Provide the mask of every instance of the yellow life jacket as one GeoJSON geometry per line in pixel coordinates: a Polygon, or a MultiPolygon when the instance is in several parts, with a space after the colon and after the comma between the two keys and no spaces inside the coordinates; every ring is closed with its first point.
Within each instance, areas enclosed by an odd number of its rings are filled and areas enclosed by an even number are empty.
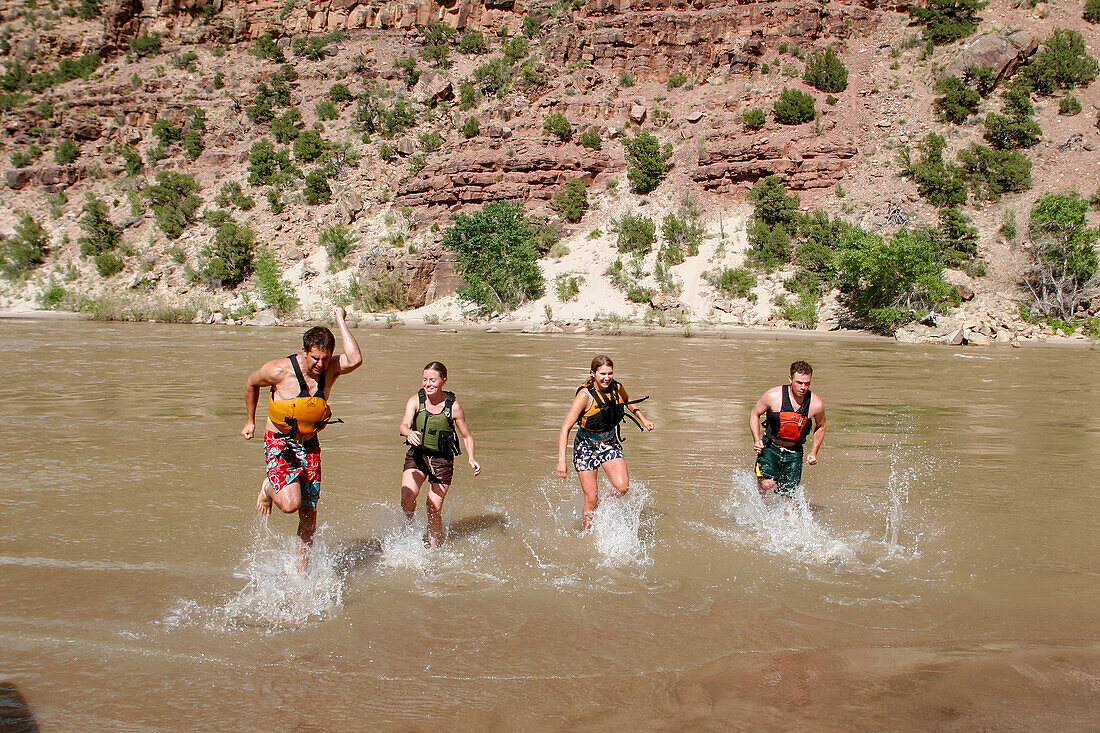
{"type": "Polygon", "coordinates": [[[590,440],[605,442],[614,438],[623,439],[619,427],[624,417],[628,417],[643,430],[641,424],[632,414],[627,412],[626,406],[646,400],[648,396],[628,401],[624,400],[620,383],[612,380],[608,391],[602,391],[593,384],[586,382],[578,386],[577,393],[587,390],[593,402],[577,421],[582,436],[590,440]]]}
{"type": "Polygon", "coordinates": [[[272,423],[280,432],[289,434],[298,439],[307,440],[314,437],[321,427],[330,420],[332,414],[324,395],[325,373],[320,376],[316,393],[311,396],[295,355],[290,355],[290,360],[300,387],[300,392],[297,397],[287,400],[278,400],[274,399],[275,387],[271,388],[268,409],[268,417],[272,423]]]}

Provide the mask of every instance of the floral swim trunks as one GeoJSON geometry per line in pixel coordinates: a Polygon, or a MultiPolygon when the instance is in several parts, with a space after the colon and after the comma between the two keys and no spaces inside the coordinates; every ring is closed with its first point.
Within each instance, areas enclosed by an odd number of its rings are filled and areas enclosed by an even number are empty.
{"type": "Polygon", "coordinates": [[[267,431],[264,436],[265,454],[267,465],[267,475],[276,493],[282,490],[289,483],[299,482],[301,489],[301,506],[315,509],[319,498],[321,485],[320,446],[316,437],[303,442],[284,434],[267,431]]]}
{"type": "Polygon", "coordinates": [[[605,462],[623,457],[623,449],[618,440],[613,439],[606,441],[594,441],[584,437],[578,431],[574,443],[574,466],[577,471],[595,470],[605,462]]]}

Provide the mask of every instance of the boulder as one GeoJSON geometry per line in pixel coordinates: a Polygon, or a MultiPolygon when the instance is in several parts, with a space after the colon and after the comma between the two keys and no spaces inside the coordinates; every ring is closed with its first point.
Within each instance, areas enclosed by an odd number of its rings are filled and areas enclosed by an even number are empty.
{"type": "Polygon", "coordinates": [[[967,68],[974,66],[987,66],[992,68],[994,76],[998,80],[1004,78],[1027,60],[1038,48],[1039,40],[1032,32],[1021,29],[1005,28],[998,31],[992,31],[980,34],[963,44],[944,70],[944,75],[962,78],[967,68]]]}
{"type": "Polygon", "coordinates": [[[61,126],[61,136],[87,141],[95,140],[101,137],[103,133],[103,127],[99,120],[94,114],[86,113],[79,113],[66,118],[61,126]]]}
{"type": "Polygon", "coordinates": [[[644,105],[636,104],[630,108],[630,118],[633,123],[638,124],[642,124],[645,120],[647,116],[647,109],[644,105]]]}
{"type": "Polygon", "coordinates": [[[453,84],[450,79],[437,71],[429,69],[422,72],[411,93],[413,98],[429,106],[433,106],[442,101],[446,101],[454,98],[453,84]]]}

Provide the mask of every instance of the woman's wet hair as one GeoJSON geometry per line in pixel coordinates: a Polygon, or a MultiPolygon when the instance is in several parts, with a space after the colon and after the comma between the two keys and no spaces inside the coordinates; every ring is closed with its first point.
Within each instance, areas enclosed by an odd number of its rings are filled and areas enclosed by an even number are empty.
{"type": "Polygon", "coordinates": [[[445,365],[438,361],[434,361],[427,364],[424,368],[425,371],[429,370],[437,372],[443,379],[447,379],[448,373],[445,365]]]}
{"type": "Polygon", "coordinates": [[[586,384],[590,387],[594,382],[594,374],[600,367],[607,366],[614,367],[614,363],[610,357],[601,354],[596,356],[591,362],[590,373],[586,384]]]}
{"type": "Polygon", "coordinates": [[[303,349],[306,353],[315,348],[332,353],[335,346],[335,339],[333,334],[328,328],[321,326],[317,326],[308,330],[303,336],[303,349]]]}

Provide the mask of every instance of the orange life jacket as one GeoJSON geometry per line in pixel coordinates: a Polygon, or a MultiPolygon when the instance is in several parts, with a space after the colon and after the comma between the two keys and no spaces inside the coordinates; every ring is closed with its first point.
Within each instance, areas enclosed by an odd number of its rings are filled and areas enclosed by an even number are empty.
{"type": "Polygon", "coordinates": [[[790,398],[789,386],[783,384],[781,408],[779,412],[767,410],[765,423],[768,436],[795,443],[799,448],[803,444],[811,429],[812,425],[809,415],[812,392],[807,391],[798,410],[794,409],[793,404],[790,398]]]}
{"type": "Polygon", "coordinates": [[[268,409],[268,417],[272,423],[280,432],[289,434],[298,439],[307,440],[315,436],[319,429],[330,420],[332,414],[324,396],[325,374],[320,375],[316,393],[311,396],[295,355],[289,357],[300,388],[299,396],[288,400],[275,400],[275,386],[271,388],[268,409]]]}

